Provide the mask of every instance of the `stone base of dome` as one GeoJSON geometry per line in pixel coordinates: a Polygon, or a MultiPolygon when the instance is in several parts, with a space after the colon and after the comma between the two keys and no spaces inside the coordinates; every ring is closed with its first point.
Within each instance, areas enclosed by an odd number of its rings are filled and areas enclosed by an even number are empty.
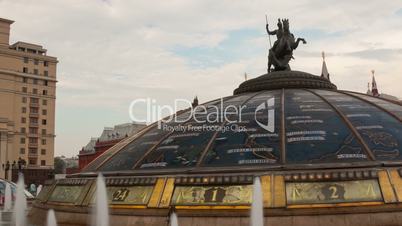
{"type": "MultiPolygon", "coordinates": [[[[391,205],[356,207],[345,207],[341,209],[330,208],[317,210],[318,209],[273,209],[265,210],[264,225],[287,226],[300,226],[305,225],[314,226],[327,225],[325,226],[354,225],[381,226],[386,225],[400,225],[402,214],[399,205],[391,205]]],[[[250,214],[249,210],[233,210],[224,210],[214,209],[208,210],[204,209],[200,210],[176,210],[179,226],[241,226],[250,225],[250,214]]],[[[111,226],[141,225],[152,226],[169,225],[169,209],[155,210],[127,209],[123,211],[116,209],[112,209],[110,218],[111,226]]],[[[92,216],[76,207],[69,207],[69,209],[58,210],[56,206],[56,216],[59,226],[78,226],[91,225],[90,221],[92,216]]],[[[33,207],[29,215],[30,223],[36,225],[46,225],[45,221],[47,213],[47,209],[33,207]]]]}
{"type": "Polygon", "coordinates": [[[243,82],[238,88],[234,90],[234,95],[238,94],[250,92],[256,92],[264,90],[270,90],[286,88],[298,88],[325,89],[337,90],[337,87],[327,79],[320,76],[313,75],[305,72],[297,71],[275,71],[268,74],[263,75],[259,77],[243,82]]]}

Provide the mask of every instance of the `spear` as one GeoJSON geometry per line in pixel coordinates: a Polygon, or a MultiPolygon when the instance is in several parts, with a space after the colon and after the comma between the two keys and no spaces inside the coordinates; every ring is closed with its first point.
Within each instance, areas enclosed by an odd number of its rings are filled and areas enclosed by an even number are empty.
{"type": "MultiPolygon", "coordinates": [[[[270,34],[268,33],[268,37],[269,37],[269,44],[270,44],[270,48],[272,48],[272,44],[271,44],[271,38],[270,38],[270,34]]],[[[265,19],[266,19],[266,24],[268,28],[268,19],[267,19],[267,15],[265,15],[265,19]]],[[[267,29],[268,30],[268,29],[267,29]]],[[[267,31],[268,32],[268,31],[267,31]]]]}

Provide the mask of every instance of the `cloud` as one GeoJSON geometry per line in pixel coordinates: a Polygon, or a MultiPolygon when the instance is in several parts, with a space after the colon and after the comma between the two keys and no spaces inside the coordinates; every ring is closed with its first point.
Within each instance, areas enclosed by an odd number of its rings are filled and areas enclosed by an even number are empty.
{"type": "Polygon", "coordinates": [[[368,49],[354,52],[346,53],[346,55],[353,56],[365,59],[373,59],[375,60],[388,62],[397,59],[402,56],[402,48],[398,49],[368,49]]]}
{"type": "MultiPolygon", "coordinates": [[[[40,2],[30,0],[0,1],[0,16],[17,21],[12,26],[12,41],[25,41],[44,45],[50,55],[57,56],[60,62],[58,66],[57,129],[56,154],[74,155],[91,137],[99,135],[103,127],[128,121],[128,105],[134,98],[153,97],[161,104],[171,104],[175,98],[192,98],[197,94],[201,102],[229,95],[244,80],[243,75],[246,71],[250,77],[255,77],[265,72],[268,42],[265,30],[265,14],[268,14],[270,26],[274,27],[277,18],[289,18],[292,32],[298,37],[306,37],[308,45],[301,45],[295,53],[296,60],[292,62],[292,68],[319,74],[321,69],[321,51],[327,51],[327,64],[334,82],[341,88],[364,92],[366,88],[366,82],[370,80],[370,69],[375,68],[378,75],[377,82],[381,91],[398,96],[402,95],[398,86],[402,81],[401,55],[402,23],[400,19],[400,2],[391,1],[384,5],[382,1],[341,1],[337,0],[263,1],[198,0],[192,1],[181,0],[161,1],[139,0],[135,1],[113,0],[104,1],[94,0],[83,1],[77,0],[44,0],[40,2]]],[[[137,114],[145,114],[144,109],[136,109],[137,114]]]]}

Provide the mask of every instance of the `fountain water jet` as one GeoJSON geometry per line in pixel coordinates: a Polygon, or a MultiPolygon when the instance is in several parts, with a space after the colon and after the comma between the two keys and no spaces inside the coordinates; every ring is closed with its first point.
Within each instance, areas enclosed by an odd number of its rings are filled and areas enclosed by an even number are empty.
{"type": "Polygon", "coordinates": [[[8,211],[12,210],[12,192],[11,187],[9,183],[6,183],[5,192],[4,207],[4,211],[8,211]]]}
{"type": "Polygon", "coordinates": [[[259,177],[254,178],[253,195],[251,210],[251,215],[250,222],[251,222],[250,226],[263,226],[264,224],[263,202],[263,196],[261,182],[259,177]]]}
{"type": "Polygon", "coordinates": [[[170,226],[178,226],[178,220],[177,216],[175,212],[172,212],[170,216],[170,226]]]}
{"type": "Polygon", "coordinates": [[[51,208],[48,212],[47,217],[47,222],[46,226],[57,226],[57,223],[54,210],[52,209],[51,208]]]}
{"type": "Polygon", "coordinates": [[[36,195],[37,197],[40,193],[43,187],[42,185],[39,185],[37,189],[36,195]]]}
{"type": "Polygon", "coordinates": [[[17,185],[16,198],[14,208],[14,213],[15,225],[18,226],[25,226],[26,224],[26,218],[27,202],[24,189],[25,189],[24,181],[24,177],[23,174],[19,174],[17,185]]]}
{"type": "Polygon", "coordinates": [[[94,213],[92,221],[92,226],[109,226],[109,209],[107,195],[106,187],[104,178],[102,174],[99,174],[97,178],[96,187],[95,199],[95,203],[93,211],[94,213]]]}

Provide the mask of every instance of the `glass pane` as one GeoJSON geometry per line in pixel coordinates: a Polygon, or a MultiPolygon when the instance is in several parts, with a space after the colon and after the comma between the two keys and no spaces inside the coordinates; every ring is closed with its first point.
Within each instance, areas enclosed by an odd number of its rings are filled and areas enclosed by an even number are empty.
{"type": "Polygon", "coordinates": [[[235,96],[226,100],[222,103],[220,100],[206,104],[205,108],[197,107],[197,113],[187,123],[183,124],[183,128],[177,128],[171,131],[170,135],[163,140],[164,141],[150,153],[140,165],[140,168],[148,169],[150,168],[191,167],[196,165],[203,152],[214,135],[216,127],[220,126],[225,119],[224,117],[230,115],[235,115],[235,109],[225,108],[230,105],[238,106],[255,94],[245,94],[243,95],[235,96]],[[198,109],[204,109],[205,111],[199,110],[198,109]]]}
{"type": "Polygon", "coordinates": [[[389,114],[371,104],[353,97],[341,93],[321,90],[316,92],[324,96],[328,101],[337,106],[340,110],[350,121],[360,134],[371,150],[374,154],[376,159],[381,160],[389,160],[402,159],[400,152],[400,144],[402,141],[402,124],[396,119],[389,114]]]}
{"type": "Polygon", "coordinates": [[[326,103],[319,97],[307,91],[301,90],[286,90],[285,97],[286,151],[286,161],[289,163],[317,163],[334,162],[357,161],[367,161],[367,155],[357,141],[355,137],[339,115],[326,103]]]}
{"type": "Polygon", "coordinates": [[[281,91],[277,90],[262,93],[254,97],[245,104],[246,108],[241,111],[240,117],[233,118],[237,121],[226,124],[226,130],[218,133],[210,149],[208,150],[204,165],[209,166],[229,166],[238,165],[261,164],[272,164],[279,163],[280,159],[279,139],[280,121],[281,91]],[[273,127],[269,127],[269,117],[273,123],[273,127]]]}

